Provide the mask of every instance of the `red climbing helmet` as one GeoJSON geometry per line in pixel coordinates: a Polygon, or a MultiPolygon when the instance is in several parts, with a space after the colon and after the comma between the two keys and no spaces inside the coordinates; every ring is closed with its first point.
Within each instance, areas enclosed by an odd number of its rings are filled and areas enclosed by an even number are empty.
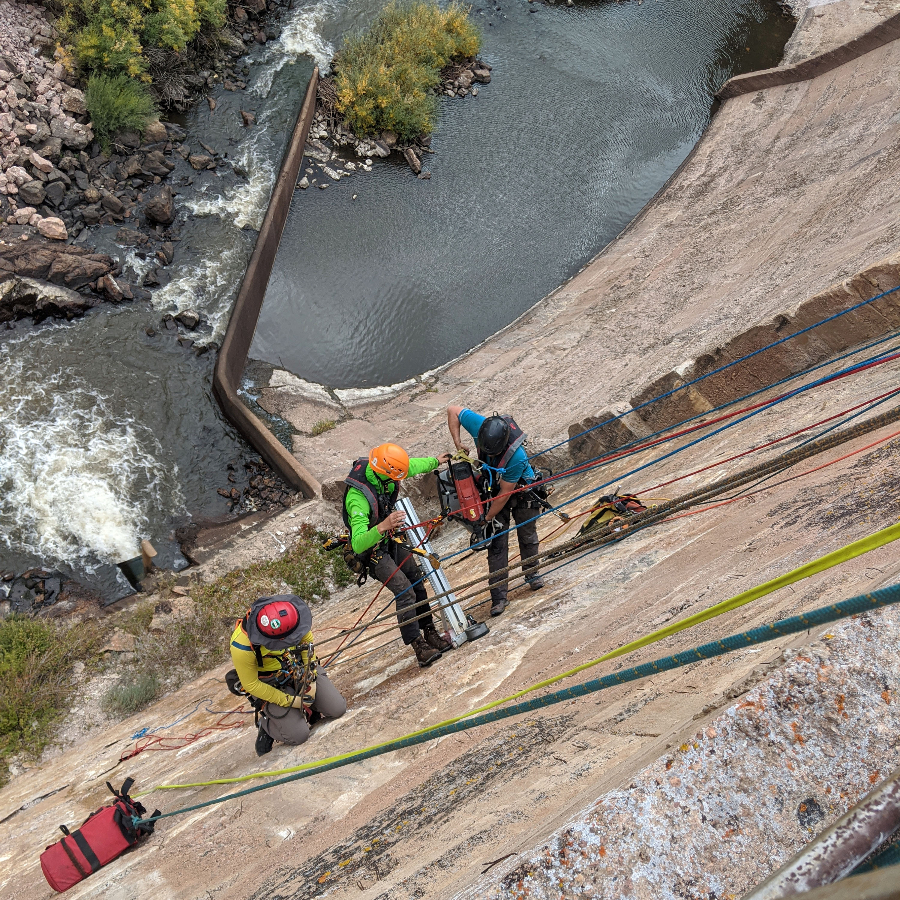
{"type": "Polygon", "coordinates": [[[283,599],[269,602],[259,610],[256,619],[259,630],[270,637],[280,637],[289,633],[295,629],[299,620],[297,608],[293,604],[283,599]]]}

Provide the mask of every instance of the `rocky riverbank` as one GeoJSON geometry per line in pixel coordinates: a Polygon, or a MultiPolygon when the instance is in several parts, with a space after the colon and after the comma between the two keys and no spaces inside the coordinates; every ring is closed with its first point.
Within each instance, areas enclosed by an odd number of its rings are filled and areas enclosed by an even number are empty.
{"type": "MultiPolygon", "coordinates": [[[[247,178],[212,147],[191,142],[176,123],[155,121],[141,134],[126,131],[115,136],[109,148],[103,148],[95,138],[79,82],[52,56],[58,40],[50,14],[40,5],[0,1],[0,283],[14,283],[0,290],[0,324],[22,318],[75,317],[101,301],[149,300],[151,290],[167,282],[162,270],[173,262],[181,222],[179,198],[194,183],[194,173],[209,172],[235,180],[247,178]],[[112,225],[112,242],[122,249],[118,261],[112,254],[94,253],[92,245],[112,225]],[[130,253],[134,264],[125,272],[120,259],[130,253]],[[33,281],[55,285],[55,289],[37,287],[33,281]]],[[[165,80],[153,85],[160,103],[180,110],[203,97],[215,108],[210,89],[220,85],[233,92],[246,88],[239,60],[250,44],[262,44],[279,34],[279,26],[263,19],[277,17],[279,5],[263,0],[252,0],[229,8],[229,23],[213,46],[188,49],[165,80]]],[[[241,110],[242,125],[253,127],[254,114],[241,110]]]]}
{"type": "MultiPolygon", "coordinates": [[[[394,154],[401,156],[415,175],[422,180],[429,180],[432,174],[422,168],[425,157],[435,152],[431,147],[431,135],[424,135],[412,142],[401,141],[393,131],[382,132],[377,138],[357,136],[345,123],[336,108],[337,97],[332,73],[320,79],[317,97],[317,108],[304,155],[306,165],[297,187],[304,190],[312,186],[324,190],[332,183],[355,174],[372,171],[374,158],[387,158],[394,154]],[[354,153],[358,160],[351,159],[354,153]]],[[[442,70],[440,84],[434,89],[436,94],[450,98],[479,97],[479,85],[490,84],[492,66],[477,57],[462,63],[448,66],[442,70]]]]}

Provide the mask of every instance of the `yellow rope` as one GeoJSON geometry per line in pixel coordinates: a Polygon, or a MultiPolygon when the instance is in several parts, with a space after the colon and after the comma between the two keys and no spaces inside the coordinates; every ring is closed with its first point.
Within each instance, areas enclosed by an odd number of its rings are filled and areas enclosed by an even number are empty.
{"type": "Polygon", "coordinates": [[[593,660],[521,690],[513,694],[457,716],[408,734],[370,747],[287,768],[254,773],[242,776],[187,784],[160,785],[136,796],[144,796],[154,790],[182,789],[243,782],[259,778],[285,775],[345,759],[354,755],[446,726],[512,701],[532,692],[549,686],[611,659],[621,656],[662,640],[751,602],[786,586],[881,547],[900,538],[900,522],[843,547],[776,578],[628,643],[593,660]]]}

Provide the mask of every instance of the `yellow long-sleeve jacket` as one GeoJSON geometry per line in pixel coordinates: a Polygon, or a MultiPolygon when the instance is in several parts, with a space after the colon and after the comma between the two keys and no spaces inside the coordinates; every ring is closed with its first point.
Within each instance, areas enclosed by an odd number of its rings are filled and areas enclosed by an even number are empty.
{"type": "MultiPolygon", "coordinates": [[[[274,673],[282,668],[281,657],[285,651],[276,651],[261,647],[262,667],[258,665],[256,653],[242,624],[239,620],[231,637],[230,650],[233,662],[242,686],[250,694],[263,700],[284,707],[289,707],[295,698],[259,679],[260,673],[274,673]]],[[[313,634],[310,630],[298,644],[313,644],[313,634]]]]}

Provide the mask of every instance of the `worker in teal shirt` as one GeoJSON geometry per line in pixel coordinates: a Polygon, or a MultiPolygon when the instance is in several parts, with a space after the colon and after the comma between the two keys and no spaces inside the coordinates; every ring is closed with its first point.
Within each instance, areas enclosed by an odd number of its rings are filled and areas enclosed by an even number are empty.
{"type": "Polygon", "coordinates": [[[535,522],[538,514],[536,501],[520,488],[535,481],[536,477],[523,446],[527,436],[510,416],[493,415],[487,418],[461,406],[449,406],[447,412],[449,431],[457,449],[469,453],[462,440],[461,429],[465,430],[475,441],[479,459],[483,462],[491,487],[491,502],[485,515],[484,536],[493,538],[488,547],[488,561],[492,616],[499,616],[507,606],[508,580],[506,575],[493,577],[493,573],[506,568],[508,564],[509,532],[511,517],[516,521],[516,530],[526,583],[535,591],[544,586],[536,559],[540,545],[535,522]]]}
{"type": "Polygon", "coordinates": [[[387,443],[373,449],[368,459],[358,458],[346,479],[342,515],[350,534],[350,548],[371,576],[384,584],[395,596],[401,635],[405,645],[412,647],[421,668],[430,665],[452,646],[435,629],[422,574],[409,548],[391,538],[389,533],[405,525],[405,513],[394,509],[398,498],[400,480],[429,472],[450,460],[450,453],[444,453],[440,457],[412,458],[398,445],[387,443]]]}

